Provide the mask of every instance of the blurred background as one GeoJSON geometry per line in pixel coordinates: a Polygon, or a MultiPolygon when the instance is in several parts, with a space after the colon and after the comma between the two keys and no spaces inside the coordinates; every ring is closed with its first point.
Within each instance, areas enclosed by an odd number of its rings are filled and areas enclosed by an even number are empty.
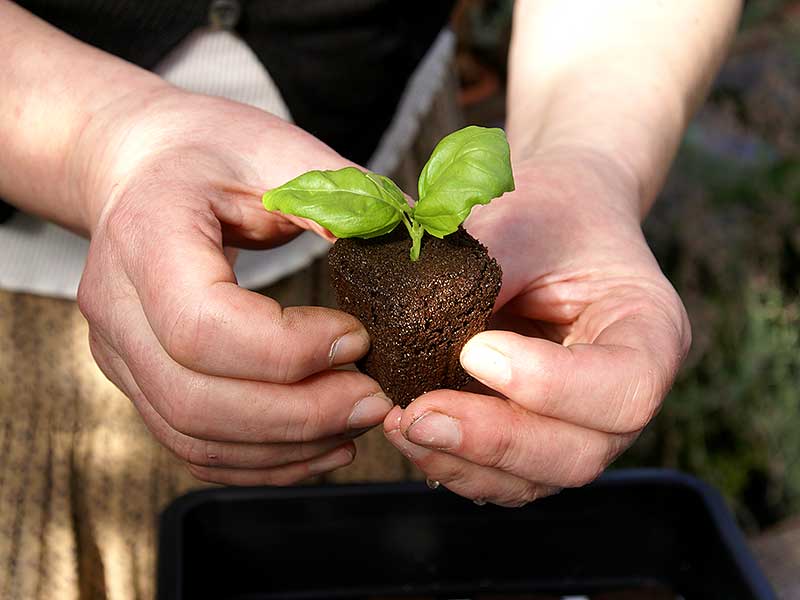
{"type": "MultiPolygon", "coordinates": [[[[711,91],[710,97],[689,127],[664,191],[644,226],[648,240],[661,265],[687,306],[695,337],[691,354],[661,413],[635,445],[615,465],[671,467],[697,475],[721,491],[756,547],[771,561],[795,561],[795,585],[800,577],[800,204],[800,0],[760,0],[748,4],[732,50],[711,91]]],[[[503,125],[506,64],[513,0],[461,0],[452,21],[458,40],[459,101],[468,123],[503,125]]]]}

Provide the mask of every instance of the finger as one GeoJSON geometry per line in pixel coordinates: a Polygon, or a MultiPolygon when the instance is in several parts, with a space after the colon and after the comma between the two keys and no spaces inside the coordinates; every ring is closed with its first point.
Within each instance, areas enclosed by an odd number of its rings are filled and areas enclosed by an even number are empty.
{"type": "Polygon", "coordinates": [[[159,414],[175,429],[188,436],[208,440],[257,443],[276,442],[307,442],[350,433],[380,423],[393,404],[371,379],[358,373],[347,371],[327,371],[291,385],[272,384],[215,377],[193,373],[173,362],[155,366],[140,361],[127,359],[135,377],[145,395],[159,414]]]}
{"type": "MultiPolygon", "coordinates": [[[[257,220],[249,218],[245,221],[250,227],[244,228],[241,223],[232,224],[225,222],[220,217],[222,237],[224,245],[243,249],[262,250],[273,248],[289,242],[302,233],[303,229],[277,215],[266,214],[257,220]]],[[[258,210],[265,213],[259,202],[258,210]]]]}
{"type": "Polygon", "coordinates": [[[263,469],[309,460],[327,453],[343,444],[344,440],[340,436],[314,442],[261,444],[231,443],[216,442],[189,437],[173,429],[154,409],[139,388],[128,368],[114,350],[99,337],[90,331],[90,346],[93,356],[103,372],[133,403],[148,428],[158,441],[180,459],[198,466],[263,469]]]}
{"type": "Polygon", "coordinates": [[[345,434],[353,435],[360,430],[380,423],[393,405],[383,393],[377,383],[365,375],[350,370],[330,370],[288,385],[211,376],[189,370],[176,362],[162,349],[135,301],[118,299],[115,304],[114,316],[119,325],[116,340],[104,339],[120,356],[129,369],[136,383],[151,405],[172,428],[192,438],[224,442],[264,443],[271,442],[309,442],[345,434]]]}
{"type": "Polygon", "coordinates": [[[593,343],[564,346],[547,340],[525,337],[512,332],[488,331],[478,334],[467,342],[461,352],[461,365],[476,379],[532,412],[564,420],[582,426],[613,433],[640,431],[654,416],[676,373],[679,361],[666,365],[654,358],[652,352],[615,342],[622,339],[628,344],[637,342],[637,334],[643,323],[624,320],[613,324],[593,343]]]}
{"type": "Polygon", "coordinates": [[[223,198],[211,204],[214,212],[221,222],[224,244],[254,250],[272,248],[287,243],[303,232],[304,228],[284,218],[281,214],[265,211],[259,193],[250,189],[241,190],[228,187],[223,198]]]}
{"type": "Polygon", "coordinates": [[[487,502],[507,507],[520,507],[537,499],[556,493],[559,489],[528,481],[498,470],[474,464],[461,458],[414,444],[405,438],[399,428],[401,412],[398,406],[388,417],[384,423],[386,438],[424,473],[429,481],[433,481],[464,497],[481,504],[487,502]]]}
{"type": "Polygon", "coordinates": [[[404,437],[413,443],[458,457],[475,464],[499,470],[523,479],[557,487],[578,487],[593,481],[635,438],[634,434],[617,435],[604,433],[529,412],[513,403],[498,398],[448,390],[440,390],[425,395],[412,402],[403,413],[400,429],[404,437]]]}
{"type": "Polygon", "coordinates": [[[289,242],[307,230],[332,243],[337,239],[327,230],[310,220],[274,212],[267,212],[259,200],[256,206],[248,206],[243,212],[250,213],[244,221],[247,227],[238,222],[232,225],[226,222],[222,222],[223,243],[245,249],[260,250],[273,248],[289,242]]]}
{"type": "Polygon", "coordinates": [[[330,232],[311,220],[303,219],[273,211],[266,211],[261,200],[266,184],[262,183],[256,186],[243,182],[241,173],[229,172],[223,175],[217,172],[219,165],[206,165],[209,170],[208,175],[202,177],[204,157],[194,155],[192,159],[197,170],[193,181],[173,179],[174,184],[181,187],[183,191],[194,186],[199,188],[197,197],[207,197],[214,215],[220,220],[225,243],[242,248],[265,249],[286,243],[305,230],[310,230],[331,242],[335,239],[330,232]]]}
{"type": "Polygon", "coordinates": [[[254,187],[238,181],[234,186],[229,182],[224,187],[226,195],[222,201],[214,203],[215,212],[227,226],[226,233],[236,237],[243,247],[266,248],[265,242],[276,239],[284,243],[305,230],[311,231],[332,243],[336,240],[335,236],[313,220],[284,213],[275,210],[271,211],[266,210],[262,202],[263,187],[254,187]],[[230,206],[233,201],[235,209],[230,206]]]}
{"type": "Polygon", "coordinates": [[[219,442],[193,438],[180,433],[168,425],[152,407],[141,392],[135,392],[130,396],[148,428],[160,443],[185,462],[199,466],[253,469],[265,469],[308,460],[321,456],[342,445],[345,440],[340,436],[312,442],[282,443],[267,443],[263,444],[219,442]]]}
{"type": "Polygon", "coordinates": [[[348,465],[354,460],[356,452],[355,445],[350,441],[335,450],[312,460],[300,463],[295,463],[270,469],[234,469],[200,466],[191,464],[187,467],[194,477],[202,481],[226,485],[247,486],[261,486],[265,485],[278,486],[292,485],[312,476],[323,474],[348,465]]]}
{"type": "MultiPolygon", "coordinates": [[[[117,209],[107,222],[109,234],[120,237],[117,247],[133,249],[122,257],[126,271],[140,299],[149,323],[164,348],[177,362],[190,369],[208,374],[280,382],[293,382],[330,367],[354,361],[368,351],[369,339],[363,327],[355,318],[340,311],[315,307],[283,308],[273,300],[237,286],[233,271],[223,252],[221,226],[210,208],[187,207],[175,202],[164,202],[159,209],[142,215],[127,207],[117,209]],[[145,232],[139,222],[148,225],[145,232]]],[[[100,318],[102,310],[92,310],[93,298],[84,296],[81,303],[100,318]]]]}
{"type": "Polygon", "coordinates": [[[288,214],[280,214],[281,217],[291,224],[301,229],[312,231],[327,241],[333,244],[336,240],[336,238],[331,232],[314,221],[310,219],[288,214]]]}

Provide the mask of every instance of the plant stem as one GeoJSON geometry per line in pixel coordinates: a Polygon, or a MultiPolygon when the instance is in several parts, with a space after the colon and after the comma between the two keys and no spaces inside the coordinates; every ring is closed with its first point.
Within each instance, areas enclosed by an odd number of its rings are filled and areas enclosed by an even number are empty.
{"type": "Polygon", "coordinates": [[[421,247],[421,241],[424,234],[424,230],[421,225],[412,221],[413,224],[409,232],[412,238],[412,245],[410,253],[410,258],[413,263],[419,258],[421,247]]]}
{"type": "Polygon", "coordinates": [[[421,241],[424,234],[424,230],[422,226],[415,221],[414,221],[413,217],[407,217],[404,213],[403,218],[403,222],[412,240],[412,246],[410,252],[410,258],[413,263],[419,258],[421,247],[421,241]]]}
{"type": "Polygon", "coordinates": [[[413,227],[406,214],[403,214],[402,217],[403,223],[405,226],[409,234],[412,238],[412,240],[414,235],[413,232],[413,227]]]}

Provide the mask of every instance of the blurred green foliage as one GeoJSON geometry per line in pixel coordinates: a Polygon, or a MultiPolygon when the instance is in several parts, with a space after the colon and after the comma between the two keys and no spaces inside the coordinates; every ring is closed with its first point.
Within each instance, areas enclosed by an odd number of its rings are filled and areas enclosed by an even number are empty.
{"type": "Polygon", "coordinates": [[[646,225],[651,244],[665,271],[675,285],[689,310],[695,341],[689,360],[657,418],[618,464],[623,466],[644,465],[673,467],[696,475],[720,489],[748,529],[759,528],[800,510],[800,259],[800,162],[790,160],[755,173],[742,169],[740,182],[707,189],[698,196],[686,198],[685,206],[656,212],[646,225]]]}
{"type": "MultiPolygon", "coordinates": [[[[686,364],[658,416],[615,466],[666,466],[694,474],[718,488],[750,532],[800,512],[800,0],[752,0],[746,4],[737,38],[705,106],[690,126],[662,194],[644,226],[648,240],[663,269],[682,297],[692,321],[694,343],[686,364]]],[[[457,28],[460,44],[503,75],[514,0],[461,0],[464,12],[457,28]]]]}
{"type": "Polygon", "coordinates": [[[768,36],[759,31],[758,44],[743,33],[706,106],[690,127],[659,202],[644,225],[649,242],[660,263],[686,304],[692,322],[694,342],[689,358],[661,412],[633,447],[619,460],[618,466],[667,466],[695,474],[720,489],[746,528],[753,531],[800,511],[800,143],[800,63],[794,62],[792,44],[782,43],[782,32],[764,19],[770,29],[768,36]]]}

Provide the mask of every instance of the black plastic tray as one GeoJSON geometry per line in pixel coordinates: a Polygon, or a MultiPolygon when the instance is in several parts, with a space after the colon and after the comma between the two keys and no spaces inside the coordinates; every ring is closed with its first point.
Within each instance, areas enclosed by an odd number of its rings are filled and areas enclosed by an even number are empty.
{"type": "Polygon", "coordinates": [[[281,488],[217,488],[190,493],[172,503],[162,516],[158,568],[158,600],[304,598],[415,598],[534,599],[586,594],[589,598],[675,598],[712,600],[771,599],[776,597],[749,552],[744,539],[718,493],[698,480],[670,470],[613,471],[588,487],[566,491],[517,510],[476,505],[445,490],[429,490],[423,483],[281,488]]]}

